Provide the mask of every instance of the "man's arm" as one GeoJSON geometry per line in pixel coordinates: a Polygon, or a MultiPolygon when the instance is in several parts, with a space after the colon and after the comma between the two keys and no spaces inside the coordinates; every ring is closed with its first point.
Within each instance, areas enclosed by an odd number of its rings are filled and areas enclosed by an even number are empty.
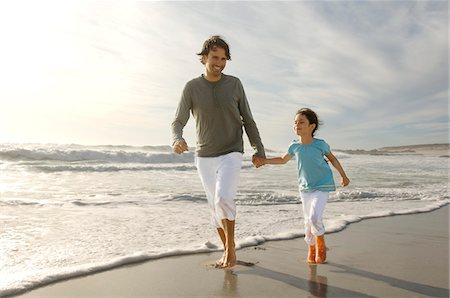
{"type": "Polygon", "coordinates": [[[254,156],[262,158],[265,158],[265,150],[256,124],[253,118],[248,101],[247,100],[243,87],[240,81],[239,82],[241,95],[240,96],[239,108],[246,134],[247,134],[250,144],[255,151],[254,156]]]}
{"type": "Polygon", "coordinates": [[[191,102],[187,86],[185,86],[175,116],[174,120],[171,125],[173,142],[172,145],[173,149],[176,153],[180,154],[185,151],[188,151],[188,146],[186,142],[183,137],[183,130],[189,119],[190,115],[191,106],[191,102]]]}

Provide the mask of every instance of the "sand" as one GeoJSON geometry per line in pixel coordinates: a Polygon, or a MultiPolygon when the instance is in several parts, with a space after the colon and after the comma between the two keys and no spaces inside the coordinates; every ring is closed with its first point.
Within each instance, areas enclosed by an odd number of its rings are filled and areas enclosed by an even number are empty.
{"type": "Polygon", "coordinates": [[[305,262],[306,252],[306,245],[302,239],[271,241],[255,247],[248,247],[238,251],[239,265],[229,270],[215,269],[207,265],[221,256],[220,252],[163,258],[55,283],[29,291],[17,297],[428,297],[449,297],[449,209],[448,205],[432,212],[371,219],[364,220],[350,225],[343,231],[326,235],[326,240],[329,247],[327,264],[309,265],[305,262]]]}

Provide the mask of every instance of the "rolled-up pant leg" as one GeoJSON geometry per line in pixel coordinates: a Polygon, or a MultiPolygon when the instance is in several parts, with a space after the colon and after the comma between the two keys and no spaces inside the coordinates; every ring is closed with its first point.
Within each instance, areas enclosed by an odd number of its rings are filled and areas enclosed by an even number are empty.
{"type": "Polygon", "coordinates": [[[301,192],[300,195],[302,202],[302,206],[304,219],[305,235],[305,241],[310,245],[315,245],[315,236],[320,236],[324,234],[325,230],[322,219],[323,213],[329,196],[329,192],[316,191],[312,192],[301,192]]]}
{"type": "Polygon", "coordinates": [[[234,200],[236,196],[242,162],[242,153],[234,152],[218,157],[196,157],[196,163],[197,169],[207,197],[209,206],[211,211],[212,223],[217,228],[222,227],[221,219],[227,219],[231,221],[235,220],[236,214],[236,208],[234,200]]]}

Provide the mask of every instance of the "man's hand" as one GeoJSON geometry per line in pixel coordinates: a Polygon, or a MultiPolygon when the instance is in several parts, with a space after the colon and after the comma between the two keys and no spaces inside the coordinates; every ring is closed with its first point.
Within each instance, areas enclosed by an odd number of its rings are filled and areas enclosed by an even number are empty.
{"type": "Polygon", "coordinates": [[[189,150],[188,147],[187,143],[183,140],[180,140],[173,144],[173,149],[175,153],[180,154],[184,152],[189,150]]]}
{"type": "Polygon", "coordinates": [[[262,158],[256,156],[252,156],[252,162],[256,168],[258,168],[264,165],[265,164],[265,160],[266,159],[262,158]]]}

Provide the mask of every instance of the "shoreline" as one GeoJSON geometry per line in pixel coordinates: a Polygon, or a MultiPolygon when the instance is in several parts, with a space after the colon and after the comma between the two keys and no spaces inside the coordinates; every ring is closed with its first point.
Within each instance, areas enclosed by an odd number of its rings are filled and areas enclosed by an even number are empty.
{"type": "Polygon", "coordinates": [[[329,248],[327,265],[308,265],[304,260],[306,256],[306,245],[302,238],[269,241],[257,246],[246,247],[237,251],[239,263],[235,268],[227,270],[213,269],[208,265],[220,257],[221,251],[168,257],[127,265],[109,270],[55,282],[23,292],[15,297],[107,296],[200,297],[232,296],[237,297],[255,297],[292,296],[297,295],[362,297],[369,296],[427,296],[448,297],[449,257],[448,241],[449,237],[448,226],[449,204],[435,210],[419,213],[365,219],[353,224],[349,224],[343,231],[327,233],[326,240],[329,248]]]}

